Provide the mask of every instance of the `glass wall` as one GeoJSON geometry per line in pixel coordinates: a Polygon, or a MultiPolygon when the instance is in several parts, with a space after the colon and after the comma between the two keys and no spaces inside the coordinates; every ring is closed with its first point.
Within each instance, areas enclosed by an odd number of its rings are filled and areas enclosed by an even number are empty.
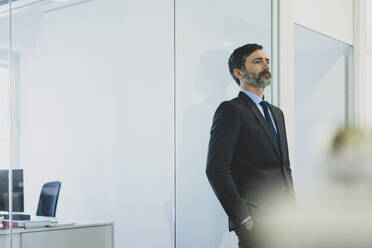
{"type": "MultiPolygon", "coordinates": [[[[236,97],[240,89],[230,75],[228,69],[228,58],[234,49],[248,43],[257,43],[262,44],[266,53],[270,58],[271,50],[271,1],[251,1],[235,0],[231,2],[219,1],[190,1],[176,0],[175,19],[176,38],[175,43],[176,47],[175,60],[176,77],[175,81],[176,89],[175,95],[176,103],[176,238],[176,248],[201,247],[232,247],[237,246],[237,240],[234,232],[229,232],[227,216],[217,199],[209,183],[205,173],[209,134],[214,112],[221,102],[236,97]]],[[[266,99],[270,100],[272,92],[268,88],[265,93],[266,99]]]]}
{"type": "MultiPolygon", "coordinates": [[[[0,220],[0,247],[11,247],[10,236],[10,229],[4,227],[2,222],[4,217],[2,216],[8,213],[9,207],[9,177],[8,172],[11,167],[11,152],[10,117],[10,92],[9,82],[11,77],[10,72],[10,59],[9,55],[10,47],[10,6],[8,1],[0,1],[0,176],[0,211],[1,215],[0,220]]],[[[17,243],[16,237],[12,240],[17,243]]]]}
{"type": "Polygon", "coordinates": [[[338,128],[342,128],[347,124],[353,122],[352,101],[353,82],[352,78],[353,74],[351,69],[353,64],[352,57],[352,47],[344,43],[299,25],[295,25],[295,145],[295,156],[294,177],[298,201],[305,203],[305,196],[310,196],[310,192],[320,186],[321,179],[321,167],[328,149],[328,145],[332,136],[338,128]]]}
{"type": "MultiPolygon", "coordinates": [[[[205,160],[211,122],[214,111],[220,102],[236,96],[239,90],[228,73],[227,60],[233,49],[244,44],[254,42],[263,45],[266,53],[271,55],[271,1],[247,1],[235,0],[234,4],[210,1],[204,2],[173,0],[150,1],[114,0],[65,0],[61,1],[20,0],[12,1],[13,19],[11,30],[13,34],[11,80],[13,99],[7,99],[4,91],[4,106],[12,105],[12,168],[23,169],[24,183],[24,213],[36,215],[41,188],[45,182],[58,181],[62,183],[56,215],[58,222],[77,225],[87,223],[115,223],[115,247],[186,247],[228,247],[237,242],[234,234],[228,233],[227,219],[207,181],[205,173],[205,160]]],[[[1,45],[0,70],[2,83],[7,81],[9,41],[9,16],[1,10],[5,17],[1,21],[1,45]]],[[[10,154],[10,135],[1,134],[1,152],[10,154]]],[[[4,131],[11,122],[4,118],[0,122],[4,131]]],[[[266,91],[266,99],[270,101],[271,88],[266,91]]],[[[7,107],[1,108],[1,114],[7,115],[7,107]]],[[[2,165],[10,163],[8,158],[2,165]]],[[[39,240],[47,242],[44,236],[39,240]]]]}
{"type": "MultiPolygon", "coordinates": [[[[114,223],[115,247],[171,247],[173,234],[172,219],[173,159],[173,130],[173,59],[173,2],[168,0],[156,1],[128,1],[116,0],[24,1],[20,0],[13,3],[14,14],[12,28],[13,33],[14,63],[12,84],[14,89],[13,110],[14,168],[24,169],[24,212],[35,216],[43,183],[61,181],[56,217],[59,223],[66,223],[73,235],[78,225],[94,227],[104,224],[114,223]]],[[[76,235],[60,243],[63,247],[111,247],[112,233],[88,233],[79,236],[85,243],[75,246],[76,235]]],[[[32,241],[32,247],[57,247],[58,243],[48,246],[51,239],[41,233],[36,240],[30,231],[22,244],[32,241]]]]}
{"type": "MultiPolygon", "coordinates": [[[[8,169],[10,165],[10,149],[9,116],[8,101],[9,103],[9,90],[8,86],[9,80],[9,62],[8,55],[4,49],[2,49],[2,53],[0,53],[0,157],[1,161],[0,163],[1,169],[8,169]]],[[[5,37],[7,35],[4,33],[5,37]]]]}

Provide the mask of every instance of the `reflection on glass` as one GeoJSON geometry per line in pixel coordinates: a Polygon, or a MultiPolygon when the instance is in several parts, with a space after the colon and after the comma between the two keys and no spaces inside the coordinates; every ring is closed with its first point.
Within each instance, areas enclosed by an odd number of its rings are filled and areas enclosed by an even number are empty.
{"type": "MultiPolygon", "coordinates": [[[[24,186],[23,179],[23,170],[13,170],[12,177],[12,181],[13,191],[12,189],[13,200],[12,198],[13,210],[15,212],[23,212],[24,210],[24,191],[23,184],[24,186]]],[[[9,210],[9,170],[0,170],[0,211],[8,212],[9,210]]]]}

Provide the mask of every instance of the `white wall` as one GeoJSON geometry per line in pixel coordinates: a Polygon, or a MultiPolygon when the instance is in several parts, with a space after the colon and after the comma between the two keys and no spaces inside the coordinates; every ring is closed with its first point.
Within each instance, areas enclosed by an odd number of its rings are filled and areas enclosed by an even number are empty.
{"type": "MultiPolygon", "coordinates": [[[[295,90],[294,92],[295,85],[293,75],[295,74],[294,69],[294,58],[293,54],[295,45],[294,42],[294,24],[297,24],[308,29],[342,42],[353,45],[355,55],[354,64],[354,68],[356,76],[355,88],[355,98],[354,105],[356,106],[355,113],[356,123],[361,119],[359,112],[363,112],[364,103],[359,106],[359,102],[363,102],[363,95],[361,98],[359,92],[365,92],[365,90],[360,90],[360,85],[364,85],[363,82],[359,82],[359,74],[366,73],[361,68],[364,66],[359,62],[364,60],[356,47],[364,42],[359,39],[358,33],[356,29],[362,29],[354,20],[360,19],[353,13],[358,13],[359,9],[354,9],[354,4],[359,0],[329,0],[323,1],[317,0],[313,1],[299,0],[287,0],[285,1],[277,1],[279,4],[279,35],[280,39],[279,46],[279,54],[285,55],[279,57],[280,61],[279,63],[280,91],[279,89],[280,106],[286,115],[287,137],[288,135],[290,151],[296,153],[296,148],[293,144],[296,137],[294,133],[297,128],[295,125],[295,90]]],[[[296,167],[296,161],[292,158],[292,166],[296,167]]]]}
{"type": "MultiPolygon", "coordinates": [[[[62,186],[57,215],[60,219],[105,220],[115,221],[115,231],[116,247],[172,247],[172,126],[173,122],[172,107],[173,70],[172,57],[172,1],[142,1],[96,0],[87,3],[44,14],[36,38],[35,47],[21,51],[18,105],[19,111],[16,117],[19,125],[18,142],[19,167],[24,168],[25,180],[25,211],[35,212],[41,184],[49,180],[62,180],[62,186]]],[[[15,29],[25,27],[15,15],[15,29]]]]}
{"type": "Polygon", "coordinates": [[[348,44],[353,44],[353,0],[314,0],[310,1],[306,0],[293,0],[293,4],[294,22],[296,23],[314,30],[338,40],[342,41],[348,44]]]}

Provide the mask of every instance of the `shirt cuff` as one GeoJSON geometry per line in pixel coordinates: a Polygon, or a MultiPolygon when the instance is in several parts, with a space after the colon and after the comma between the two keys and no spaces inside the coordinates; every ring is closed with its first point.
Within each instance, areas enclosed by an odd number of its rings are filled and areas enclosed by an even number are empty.
{"type": "Polygon", "coordinates": [[[249,216],[243,220],[240,225],[242,225],[248,221],[248,220],[252,218],[252,216],[249,216]]]}

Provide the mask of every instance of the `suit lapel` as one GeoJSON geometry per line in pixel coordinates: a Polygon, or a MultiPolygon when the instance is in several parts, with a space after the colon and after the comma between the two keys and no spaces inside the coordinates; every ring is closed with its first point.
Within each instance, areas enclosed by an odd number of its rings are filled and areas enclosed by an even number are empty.
{"type": "Polygon", "coordinates": [[[278,143],[265,119],[260,111],[256,105],[249,96],[242,92],[240,92],[239,95],[240,98],[246,103],[255,115],[256,118],[261,126],[264,130],[271,143],[274,147],[274,149],[278,156],[280,157],[280,151],[279,153],[278,143]]]}

